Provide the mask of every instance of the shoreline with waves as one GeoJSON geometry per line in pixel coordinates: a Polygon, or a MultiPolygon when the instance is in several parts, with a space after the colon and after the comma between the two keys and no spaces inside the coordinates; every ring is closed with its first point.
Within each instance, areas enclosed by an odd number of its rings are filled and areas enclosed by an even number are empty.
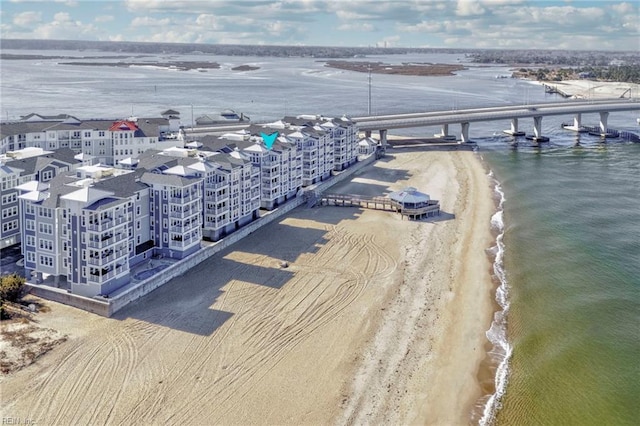
{"type": "Polygon", "coordinates": [[[332,423],[409,424],[466,424],[472,421],[475,404],[492,387],[478,379],[491,371],[488,335],[496,308],[491,256],[487,255],[496,241],[490,225],[496,211],[494,184],[477,153],[454,142],[407,148],[392,148],[386,157],[333,188],[332,192],[378,195],[412,186],[440,201],[442,216],[424,221],[409,221],[392,212],[342,207],[297,208],[289,215],[261,229],[119,312],[114,318],[104,318],[48,301],[52,311],[40,314],[41,324],[69,335],[68,340],[30,366],[2,378],[4,409],[14,417],[29,417],[42,424],[81,423],[127,423],[142,419],[149,423],[208,422],[222,424],[321,424],[332,423]],[[109,401],[82,411],[88,400],[109,401]]]}

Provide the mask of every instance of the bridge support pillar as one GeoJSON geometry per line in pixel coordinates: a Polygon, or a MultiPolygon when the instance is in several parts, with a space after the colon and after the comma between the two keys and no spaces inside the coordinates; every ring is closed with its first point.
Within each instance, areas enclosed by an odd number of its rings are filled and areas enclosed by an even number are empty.
{"type": "Polygon", "coordinates": [[[573,126],[576,131],[579,131],[581,128],[581,115],[582,114],[578,113],[574,116],[574,126],[573,126]]]}
{"type": "Polygon", "coordinates": [[[464,143],[470,142],[469,137],[469,127],[470,123],[468,122],[462,122],[461,125],[461,142],[464,143]]]}
{"type": "Polygon", "coordinates": [[[575,113],[573,121],[573,125],[567,125],[563,124],[563,128],[567,130],[570,130],[576,132],[586,132],[587,130],[582,126],[581,121],[581,113],[575,113]]]}
{"type": "Polygon", "coordinates": [[[599,124],[601,135],[606,135],[607,133],[607,124],[609,112],[600,112],[600,122],[599,124]]]}
{"type": "Polygon", "coordinates": [[[511,120],[511,124],[510,129],[504,131],[504,133],[508,134],[512,136],[523,136],[526,134],[523,132],[518,130],[518,119],[516,118],[512,118],[511,120]]]}
{"type": "Polygon", "coordinates": [[[387,129],[382,129],[380,130],[379,131],[380,140],[380,144],[386,151],[387,145],[387,129]]]}
{"type": "Polygon", "coordinates": [[[437,134],[434,135],[434,137],[439,138],[445,140],[454,140],[456,139],[454,135],[450,135],[449,132],[449,125],[447,124],[443,124],[441,128],[441,132],[437,134]]]}
{"type": "Polygon", "coordinates": [[[549,137],[542,136],[541,132],[542,122],[542,116],[534,116],[534,133],[533,137],[529,138],[536,142],[545,142],[549,141],[549,137]]]}

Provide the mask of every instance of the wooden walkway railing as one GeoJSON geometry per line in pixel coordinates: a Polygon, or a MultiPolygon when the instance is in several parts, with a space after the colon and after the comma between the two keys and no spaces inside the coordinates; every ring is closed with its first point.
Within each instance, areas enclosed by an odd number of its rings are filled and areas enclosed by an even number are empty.
{"type": "Polygon", "coordinates": [[[355,207],[398,212],[402,215],[413,219],[438,215],[440,214],[440,208],[439,201],[435,200],[430,200],[426,206],[418,208],[403,208],[402,205],[386,197],[369,197],[351,194],[322,194],[317,198],[320,205],[332,206],[355,207]]]}

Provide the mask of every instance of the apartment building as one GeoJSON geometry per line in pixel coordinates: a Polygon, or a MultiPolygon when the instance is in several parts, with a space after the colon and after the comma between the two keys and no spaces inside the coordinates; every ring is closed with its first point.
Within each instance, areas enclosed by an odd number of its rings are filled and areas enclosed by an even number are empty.
{"type": "Polygon", "coordinates": [[[0,157],[0,212],[1,216],[0,241],[0,249],[20,243],[20,234],[19,207],[17,186],[31,181],[48,182],[56,176],[67,171],[75,169],[84,163],[75,157],[73,151],[67,148],[60,149],[55,151],[46,151],[40,148],[25,148],[20,150],[10,152],[0,157]]]}
{"type": "Polygon", "coordinates": [[[108,120],[100,119],[82,120],[69,115],[46,116],[33,114],[23,117],[20,121],[0,123],[0,154],[24,148],[33,147],[48,150],[56,150],[62,148],[69,148],[77,154],[81,153],[92,156],[101,164],[114,165],[127,158],[134,158],[147,149],[163,149],[184,144],[178,137],[180,128],[178,112],[171,110],[163,112],[163,117],[147,118],[130,117],[124,120],[108,120]]]}
{"type": "Polygon", "coordinates": [[[297,143],[279,135],[270,148],[266,147],[260,133],[266,133],[270,134],[277,129],[264,126],[252,125],[246,129],[232,133],[228,133],[219,138],[204,137],[199,140],[210,149],[225,152],[238,152],[242,158],[248,159],[259,171],[260,177],[260,207],[271,211],[279,205],[296,196],[302,187],[302,151],[298,149],[297,143]]]}
{"type": "Polygon", "coordinates": [[[110,189],[96,185],[100,180],[111,178],[119,172],[112,168],[101,166],[81,166],[76,171],[57,176],[48,183],[33,181],[16,187],[20,192],[22,227],[22,250],[26,272],[40,282],[49,278],[53,285],[66,288],[73,293],[90,297],[110,293],[130,281],[130,255],[134,248],[132,242],[134,227],[133,221],[137,194],[130,186],[122,185],[126,181],[136,182],[133,174],[127,179],[120,179],[119,184],[110,189]]]}
{"type": "Polygon", "coordinates": [[[260,205],[260,186],[259,169],[252,164],[248,159],[236,152],[227,153],[209,150],[202,151],[192,148],[174,148],[161,151],[150,151],[141,156],[137,165],[138,169],[156,170],[165,173],[172,170],[179,171],[185,175],[192,174],[201,180],[200,191],[202,204],[200,222],[202,226],[202,237],[211,241],[215,241],[258,218],[260,205]]]}
{"type": "Polygon", "coordinates": [[[328,133],[334,144],[334,170],[339,171],[343,170],[356,162],[358,153],[358,129],[356,123],[345,116],[338,118],[332,118],[320,117],[316,123],[316,127],[317,125],[328,133]]]}

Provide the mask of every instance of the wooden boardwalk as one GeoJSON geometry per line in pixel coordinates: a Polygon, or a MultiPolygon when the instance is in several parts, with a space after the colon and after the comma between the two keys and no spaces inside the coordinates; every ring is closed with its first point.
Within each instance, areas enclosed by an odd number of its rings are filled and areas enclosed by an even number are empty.
{"type": "Polygon", "coordinates": [[[406,216],[413,219],[435,216],[440,214],[440,208],[439,201],[435,200],[430,200],[427,206],[412,209],[404,208],[398,203],[386,197],[368,197],[360,195],[348,194],[322,194],[317,198],[320,205],[330,206],[357,207],[370,209],[391,211],[400,213],[402,217],[406,216]]]}

